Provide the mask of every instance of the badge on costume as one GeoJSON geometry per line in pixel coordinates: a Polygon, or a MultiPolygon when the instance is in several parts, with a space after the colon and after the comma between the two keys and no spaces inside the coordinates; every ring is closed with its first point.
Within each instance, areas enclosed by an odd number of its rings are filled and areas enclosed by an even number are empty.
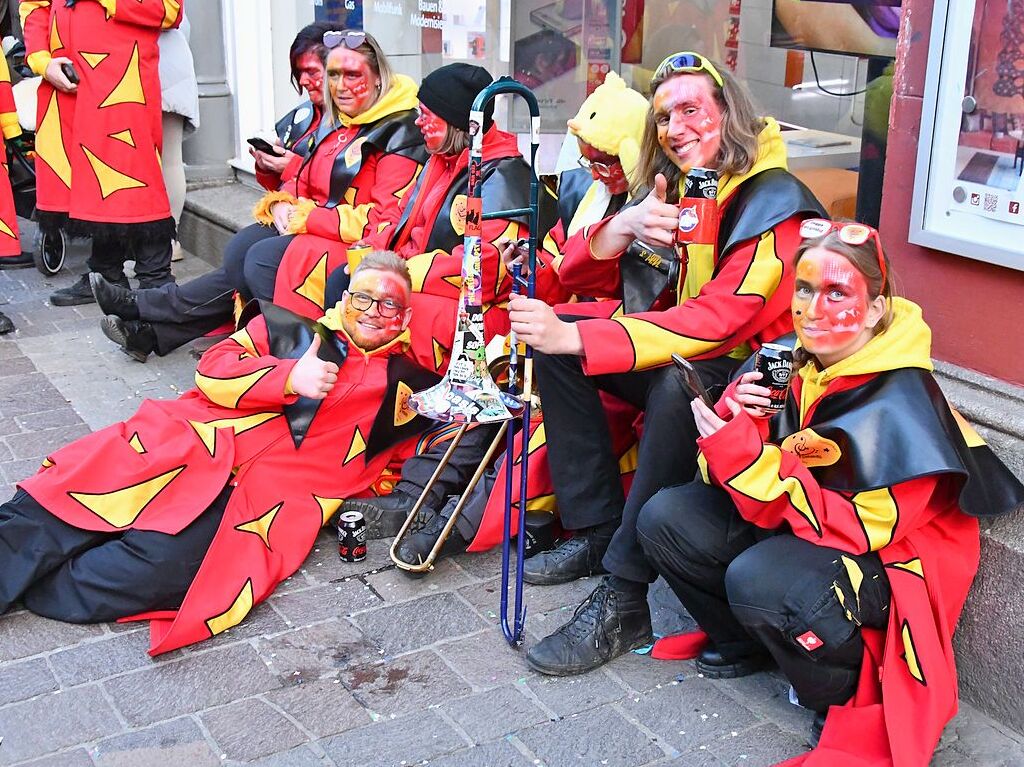
{"type": "Polygon", "coordinates": [[[809,630],[808,631],[794,639],[808,652],[812,652],[819,649],[824,646],[823,642],[813,631],[809,630]]]}

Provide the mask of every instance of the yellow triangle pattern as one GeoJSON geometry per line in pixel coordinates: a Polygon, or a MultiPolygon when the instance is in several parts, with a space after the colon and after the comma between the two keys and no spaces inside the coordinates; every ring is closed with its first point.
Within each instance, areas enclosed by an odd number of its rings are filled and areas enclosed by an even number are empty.
{"type": "Polygon", "coordinates": [[[239,402],[251,388],[255,386],[274,367],[266,367],[249,374],[233,378],[223,379],[209,377],[197,372],[195,376],[196,384],[209,399],[217,404],[227,407],[237,408],[239,402]]]}
{"type": "Polygon", "coordinates": [[[118,528],[125,528],[132,524],[149,504],[186,468],[181,466],[149,479],[122,489],[105,493],[83,493],[69,492],[69,496],[112,526],[118,528]]]}
{"type": "Polygon", "coordinates": [[[52,53],[58,51],[64,47],[57,28],[57,14],[53,14],[53,21],[51,27],[49,48],[52,53]]]}
{"type": "Polygon", "coordinates": [[[134,432],[129,441],[130,446],[139,454],[146,454],[147,451],[140,439],[138,432],[134,432]]]}
{"type": "Polygon", "coordinates": [[[444,360],[444,349],[436,339],[432,339],[433,351],[435,367],[435,370],[440,370],[444,360]]]}
{"type": "Polygon", "coordinates": [[[60,114],[55,90],[51,95],[45,114],[38,128],[36,139],[36,153],[70,190],[72,174],[70,162],[65,149],[60,128],[60,114]]]}
{"type": "Polygon", "coordinates": [[[89,162],[100,186],[102,198],[106,199],[117,191],[135,188],[143,188],[147,185],[141,181],[116,170],[102,161],[87,148],[83,144],[82,149],[89,162]]]}
{"type": "Polygon", "coordinates": [[[396,392],[394,412],[394,424],[396,427],[401,426],[409,422],[415,418],[417,413],[408,406],[408,399],[413,393],[411,388],[402,381],[399,381],[396,392]]]}
{"type": "Polygon", "coordinates": [[[894,562],[885,566],[892,569],[898,569],[915,575],[921,578],[924,578],[923,566],[921,560],[918,558],[914,558],[904,562],[894,562]]]}
{"type": "Polygon", "coordinates": [[[215,442],[215,430],[223,428],[231,428],[236,435],[246,432],[280,416],[282,413],[270,412],[263,412],[235,418],[227,418],[206,422],[188,421],[192,426],[212,456],[214,452],[215,442]]]}
{"type": "Polygon", "coordinates": [[[365,452],[366,448],[365,440],[359,428],[356,427],[350,446],[342,465],[346,465],[354,459],[365,452]]]}
{"type": "Polygon", "coordinates": [[[331,518],[337,511],[345,499],[337,498],[327,498],[314,495],[314,498],[320,508],[322,516],[322,526],[327,524],[331,518]]]}
{"type": "Polygon", "coordinates": [[[100,105],[101,108],[129,103],[146,104],[145,95],[143,89],[139,64],[139,55],[138,44],[136,43],[127,67],[120,80],[113,90],[100,105]]]}
{"type": "Polygon", "coordinates": [[[134,138],[130,129],[126,129],[112,134],[108,134],[110,138],[118,140],[134,148],[136,145],[134,138]]]}
{"type": "Polygon", "coordinates": [[[307,276],[294,292],[319,306],[323,304],[327,273],[328,252],[324,252],[307,276]]]}
{"type": "Polygon", "coordinates": [[[40,468],[45,469],[50,468],[56,464],[48,457],[43,460],[40,468]]]}
{"type": "Polygon", "coordinates": [[[202,442],[211,457],[215,456],[216,446],[216,428],[209,424],[190,420],[189,423],[192,427],[202,442]]]}
{"type": "Polygon", "coordinates": [[[926,684],[924,675],[919,662],[908,622],[904,620],[901,631],[905,654],[904,657],[907,663],[909,672],[914,679],[923,684],[926,684]]]}
{"type": "Polygon", "coordinates": [[[254,534],[259,536],[268,550],[272,550],[269,540],[269,533],[272,525],[277,514],[283,506],[283,501],[255,519],[249,522],[237,525],[235,529],[240,531],[254,534]]]}
{"type": "Polygon", "coordinates": [[[545,444],[546,440],[546,434],[544,425],[542,422],[530,437],[528,444],[528,453],[532,455],[536,450],[545,444]]]}
{"type": "Polygon", "coordinates": [[[80,51],[79,53],[89,66],[94,69],[108,57],[109,53],[98,53],[82,52],[80,51]]]}
{"type": "Polygon", "coordinates": [[[18,237],[17,236],[8,224],[0,218],[0,233],[8,236],[14,238],[18,237]]]}
{"type": "Polygon", "coordinates": [[[212,635],[216,635],[239,624],[252,609],[254,602],[252,579],[247,579],[245,584],[230,606],[225,612],[206,620],[206,624],[212,635]]]}

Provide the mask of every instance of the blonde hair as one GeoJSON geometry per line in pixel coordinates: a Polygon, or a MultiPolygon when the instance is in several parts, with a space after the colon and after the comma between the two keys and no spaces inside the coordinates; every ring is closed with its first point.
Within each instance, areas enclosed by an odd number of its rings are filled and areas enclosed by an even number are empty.
{"type": "Polygon", "coordinates": [[[394,273],[404,281],[409,291],[412,292],[412,280],[406,260],[393,251],[387,250],[376,250],[364,255],[351,274],[352,280],[363,271],[370,270],[384,271],[394,273]]]}
{"type": "Polygon", "coordinates": [[[471,139],[469,133],[454,125],[447,124],[447,129],[443,140],[435,154],[454,156],[458,156],[471,145],[471,139]]]}
{"type": "Polygon", "coordinates": [[[722,112],[721,142],[716,169],[720,175],[741,175],[750,171],[757,157],[759,143],[758,137],[765,124],[763,118],[758,115],[748,89],[723,66],[708,59],[720,74],[723,82],[721,89],[707,72],[670,72],[651,81],[649,100],[652,106],[646,117],[637,171],[631,191],[634,195],[642,190],[653,188],[655,176],[659,173],[663,174],[668,182],[668,198],[671,203],[677,201],[679,183],[682,172],[663,152],[659,143],[653,107],[654,94],[663,83],[676,76],[700,76],[706,79],[722,112]]]}
{"type": "MultiPolygon", "coordinates": [[[[365,58],[370,68],[379,79],[379,87],[366,107],[367,111],[391,89],[395,74],[389,62],[378,41],[370,33],[365,33],[364,42],[352,50],[365,58]]],[[[337,126],[340,122],[339,113],[330,93],[330,78],[325,76],[323,84],[324,105],[329,112],[332,126],[337,126]]],[[[325,69],[330,56],[335,49],[329,49],[325,61],[325,69]]]]}

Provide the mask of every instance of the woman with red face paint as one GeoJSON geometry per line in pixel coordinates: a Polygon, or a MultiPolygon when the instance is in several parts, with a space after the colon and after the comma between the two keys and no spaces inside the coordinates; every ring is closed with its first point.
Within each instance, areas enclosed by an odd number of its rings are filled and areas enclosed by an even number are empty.
{"type": "Polygon", "coordinates": [[[323,135],[302,162],[299,171],[278,190],[268,192],[253,210],[257,222],[235,234],[226,249],[223,268],[199,278],[178,290],[127,291],[95,278],[93,288],[101,308],[110,315],[100,322],[105,334],[140,362],[153,352],[163,355],[229,320],[234,290],[244,299],[272,300],[276,275],[287,250],[291,263],[304,267],[300,289],[322,293],[329,256],[344,255],[344,245],[390,229],[397,219],[401,193],[413,183],[426,157],[422,138],[415,124],[416,86],[410,78],[394,72],[376,40],[364,31],[343,30],[324,33],[323,43],[330,51],[327,59],[324,102],[325,113],[319,133],[323,135]]]}
{"type": "Polygon", "coordinates": [[[775,661],[789,680],[802,706],[817,712],[812,728],[814,750],[785,765],[927,766],[944,726],[957,710],[957,685],[951,637],[979,561],[978,517],[1005,514],[1024,503],[1024,489],[964,420],[949,407],[930,371],[930,331],[915,303],[890,295],[891,274],[873,228],[818,220],[804,221],[807,238],[797,251],[792,316],[799,342],[786,408],[769,420],[760,408],[769,402],[758,372],[743,373],[726,391],[713,410],[696,398],[691,404],[700,435],[701,477],[687,485],[662,490],[643,506],[636,528],[647,558],[710,638],[710,647],[724,661],[709,676],[739,676],[775,661]]]}
{"type": "Polygon", "coordinates": [[[670,56],[656,69],[632,204],[569,239],[559,273],[563,283],[577,293],[613,299],[552,309],[528,298],[510,302],[510,320],[520,339],[535,346],[538,384],[543,393],[548,459],[562,524],[574,537],[526,562],[523,577],[532,584],[557,584],[600,572],[610,573],[565,626],[529,649],[528,662],[535,670],[554,675],[582,673],[651,640],[650,614],[645,593],[656,575],[636,537],[636,517],[643,504],[659,489],[691,479],[696,471],[696,429],[680,379],[670,362],[673,352],[692,360],[706,386],[719,388],[751,350],[792,330],[787,306],[793,279],[791,263],[801,219],[822,212],[813,195],[786,171],[785,149],[775,120],[757,115],[748,92],[729,74],[698,54],[686,52],[670,56]],[[686,172],[696,166],[717,172],[718,238],[711,244],[686,247],[678,281],[666,287],[649,308],[623,308],[626,251],[636,239],[657,247],[675,245],[686,172]],[[600,402],[605,391],[645,412],[637,468],[628,495],[622,491],[619,464],[600,402]]]}
{"type": "Polygon", "coordinates": [[[289,51],[292,84],[298,93],[306,95],[306,99],[275,124],[275,131],[279,140],[276,144],[280,149],[272,155],[250,147],[250,154],[254,157],[257,181],[267,190],[277,190],[297,173],[303,160],[313,148],[324,112],[324,89],[325,65],[328,49],[323,43],[323,35],[333,29],[330,22],[316,22],[305,27],[297,34],[289,51]]]}

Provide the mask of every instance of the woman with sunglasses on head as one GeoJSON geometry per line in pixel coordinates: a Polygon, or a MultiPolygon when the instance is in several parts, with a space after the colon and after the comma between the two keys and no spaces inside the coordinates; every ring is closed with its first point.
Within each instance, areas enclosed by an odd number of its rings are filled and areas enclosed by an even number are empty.
{"type": "Polygon", "coordinates": [[[712,409],[696,398],[691,405],[700,434],[701,476],[689,484],[662,490],[643,506],[637,526],[644,552],[709,638],[720,665],[697,668],[713,678],[743,676],[774,660],[791,683],[802,706],[818,712],[811,731],[818,748],[785,764],[923,767],[928,764],[945,724],[956,712],[958,693],[951,638],[979,560],[978,516],[1004,515],[1024,503],[1024,489],[964,420],[948,406],[931,372],[930,332],[917,305],[891,295],[892,278],[875,230],[863,225],[817,220],[804,221],[805,239],[797,251],[791,310],[799,342],[785,410],[767,419],[768,389],[759,384],[760,372],[743,373],[712,409]]]}
{"type": "Polygon", "coordinates": [[[636,538],[636,516],[644,502],[663,487],[691,479],[696,471],[696,428],[678,375],[670,364],[673,352],[692,360],[706,386],[720,388],[750,351],[791,331],[787,306],[793,278],[791,263],[801,219],[822,213],[815,198],[786,170],[785,149],[775,120],[757,116],[748,93],[733,77],[696,53],[679,53],[665,59],[655,73],[632,205],[569,238],[559,273],[562,284],[580,294],[614,299],[553,309],[537,301],[516,298],[509,306],[512,329],[536,349],[537,383],[543,392],[549,466],[563,525],[574,537],[526,562],[523,578],[533,584],[555,584],[606,571],[610,573],[566,625],[530,649],[527,660],[534,669],[553,675],[583,673],[651,640],[651,625],[646,593],[656,576],[636,538]],[[625,252],[637,240],[670,248],[675,244],[686,171],[697,166],[717,172],[718,238],[711,244],[687,247],[679,279],[657,291],[652,303],[623,307],[635,286],[625,252]],[[619,464],[600,402],[604,391],[645,412],[637,469],[627,496],[621,486],[619,464]]]}
{"type": "Polygon", "coordinates": [[[321,138],[302,162],[300,170],[278,190],[268,192],[253,209],[257,223],[238,232],[227,245],[222,269],[201,277],[179,290],[165,289],[164,295],[127,291],[94,278],[93,288],[100,306],[109,316],[100,322],[105,334],[141,362],[152,352],[163,355],[230,320],[231,294],[236,290],[243,299],[272,300],[279,263],[299,232],[318,236],[304,239],[295,246],[307,254],[317,251],[310,267],[321,291],[327,264],[313,270],[328,245],[359,240],[366,236],[387,231],[397,222],[402,191],[412,185],[426,157],[422,136],[415,125],[416,85],[410,78],[394,72],[375,38],[359,30],[325,32],[323,42],[328,50],[321,138]]]}

